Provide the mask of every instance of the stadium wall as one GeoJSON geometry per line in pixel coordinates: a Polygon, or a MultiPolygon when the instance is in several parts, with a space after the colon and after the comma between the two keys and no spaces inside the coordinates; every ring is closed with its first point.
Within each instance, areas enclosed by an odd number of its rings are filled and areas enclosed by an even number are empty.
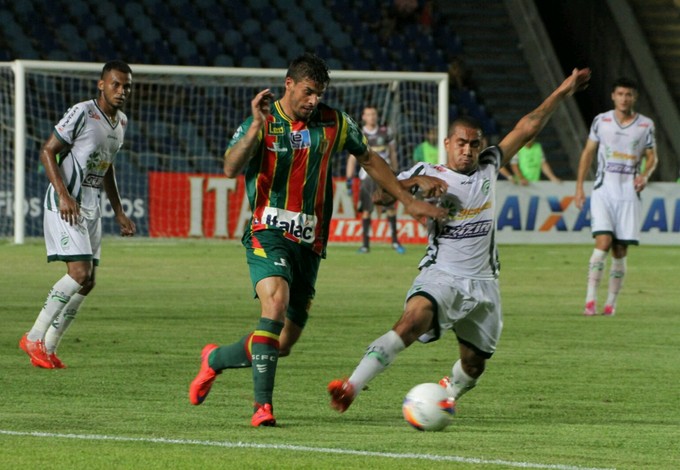
{"type": "MultiPolygon", "coordinates": [[[[140,236],[192,238],[214,238],[239,239],[250,214],[244,192],[243,178],[231,179],[215,174],[165,172],[149,172],[147,177],[121,190],[125,211],[137,224],[140,236]],[[178,208],[177,200],[184,201],[178,208]]],[[[580,211],[573,204],[574,183],[537,182],[525,187],[499,181],[497,187],[498,227],[498,243],[565,244],[591,244],[589,203],[580,211]]],[[[673,183],[652,183],[642,194],[643,212],[640,243],[654,245],[674,245],[678,243],[680,231],[680,185],[673,183]]],[[[361,239],[361,222],[355,207],[358,190],[353,192],[354,198],[347,193],[344,178],[335,179],[334,214],[330,241],[359,243],[361,239]]],[[[23,207],[26,217],[34,219],[27,227],[33,227],[27,236],[41,236],[43,188],[29,188],[23,207]]],[[[399,236],[403,243],[426,243],[426,229],[399,209],[399,236]]],[[[102,205],[104,233],[112,235],[119,233],[108,201],[104,199],[102,205]]],[[[390,233],[385,218],[376,217],[373,223],[374,240],[389,242],[390,233]]],[[[12,218],[13,194],[6,190],[0,192],[0,218],[12,218]]],[[[586,194],[592,187],[586,182],[586,194]]]]}

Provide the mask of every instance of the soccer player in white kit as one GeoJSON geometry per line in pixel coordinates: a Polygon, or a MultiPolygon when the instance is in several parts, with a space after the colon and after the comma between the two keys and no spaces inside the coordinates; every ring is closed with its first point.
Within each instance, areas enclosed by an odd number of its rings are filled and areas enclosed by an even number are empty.
{"type": "Polygon", "coordinates": [[[496,211],[495,186],[499,168],[505,165],[519,149],[538,134],[559,104],[566,98],[587,85],[590,75],[589,69],[575,70],[539,107],[519,120],[514,129],[497,145],[481,150],[482,132],[479,123],[471,118],[461,117],[452,123],[444,142],[447,155],[447,166],[419,163],[398,176],[403,186],[421,193],[426,197],[437,197],[441,206],[449,209],[449,218],[444,221],[430,221],[428,249],[419,266],[420,271],[406,297],[404,312],[392,329],[371,343],[349,379],[336,379],[327,384],[332,407],[341,412],[345,411],[368,382],[386,368],[400,352],[417,340],[427,342],[438,339],[443,331],[449,329],[455,332],[459,345],[459,359],[453,364],[451,376],[441,379],[440,384],[446,388],[451,398],[455,400],[474,387],[485,368],[486,361],[494,354],[502,329],[502,318],[498,280],[499,265],[495,240],[496,211]]]}
{"type": "Polygon", "coordinates": [[[597,313],[597,292],[603,273],[607,254],[611,248],[612,256],[609,274],[608,296],[602,311],[607,316],[614,315],[618,296],[626,273],[626,258],[628,245],[639,245],[641,210],[640,192],[644,189],[657,164],[654,122],[649,118],[633,110],[638,94],[636,82],[626,78],[620,78],[614,82],[611,97],[615,109],[597,115],[592,123],[587,141],[580,157],[576,186],[575,203],[580,210],[584,207],[586,199],[583,184],[597,151],[597,171],[590,200],[591,230],[596,243],[589,262],[589,267],[584,315],[591,316],[597,313]],[[641,167],[643,157],[647,158],[642,172],[641,167]]]}
{"type": "Polygon", "coordinates": [[[66,112],[42,147],[40,157],[50,183],[44,201],[44,233],[48,262],[63,261],[67,266],[67,273],[53,285],[33,326],[20,340],[19,345],[28,355],[33,366],[50,369],[66,367],[56,354],[56,350],[63,335],[73,320],[88,293],[94,288],[96,267],[99,263],[102,237],[100,205],[100,191],[103,186],[123,236],[132,236],[136,229],[134,222],[124,213],[117,185],[113,163],[115,157],[122,145],[128,118],[121,110],[131,93],[132,75],[130,67],[123,61],[111,61],[104,65],[98,85],[99,97],[75,104],[66,112]]]}

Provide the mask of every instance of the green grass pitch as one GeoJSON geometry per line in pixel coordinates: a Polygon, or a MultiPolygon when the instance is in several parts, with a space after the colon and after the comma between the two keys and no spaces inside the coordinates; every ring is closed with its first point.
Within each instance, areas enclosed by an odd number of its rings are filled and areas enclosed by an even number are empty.
{"type": "MultiPolygon", "coordinates": [[[[20,336],[31,326],[50,286],[66,271],[62,263],[47,264],[41,239],[19,246],[1,240],[0,329],[0,467],[65,469],[320,468],[421,468],[680,469],[680,413],[678,383],[680,376],[680,292],[677,288],[680,247],[631,247],[628,258],[628,273],[614,318],[581,316],[590,246],[501,246],[501,282],[505,327],[501,342],[477,388],[460,400],[453,424],[441,433],[418,433],[401,419],[401,399],[413,385],[446,376],[458,354],[454,336],[451,332],[429,345],[416,344],[401,354],[387,371],[375,379],[343,416],[330,409],[325,388],[329,380],[349,375],[371,340],[387,331],[398,318],[424,246],[408,246],[406,255],[396,255],[387,245],[375,244],[370,255],[356,255],[356,245],[330,245],[328,259],[322,262],[311,318],[304,335],[290,357],[280,359],[274,405],[279,427],[258,429],[250,427],[252,391],[250,369],[224,371],[203,406],[190,406],[187,396],[188,385],[198,370],[200,349],[208,342],[228,344],[255,327],[260,305],[253,298],[242,246],[235,241],[106,239],[96,286],[62,343],[59,355],[68,366],[66,370],[36,370],[17,346],[20,336]]],[[[606,296],[605,278],[600,297],[606,296]]]]}

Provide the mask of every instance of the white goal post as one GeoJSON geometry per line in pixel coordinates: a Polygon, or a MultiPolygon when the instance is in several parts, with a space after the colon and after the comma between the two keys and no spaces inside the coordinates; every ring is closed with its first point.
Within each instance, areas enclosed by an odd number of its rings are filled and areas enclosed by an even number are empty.
{"type": "MultiPolygon", "coordinates": [[[[260,89],[271,88],[277,98],[282,95],[286,69],[265,69],[145,65],[132,63],[133,93],[124,110],[129,119],[124,145],[114,163],[125,210],[137,224],[140,235],[236,238],[241,234],[227,218],[241,222],[240,217],[221,213],[236,205],[242,210],[243,198],[238,196],[240,182],[223,178],[221,167],[222,155],[236,128],[250,114],[250,100],[260,89]],[[215,210],[205,208],[207,203],[214,204],[215,210]]],[[[25,238],[42,235],[42,200],[48,181],[39,162],[39,149],[69,106],[97,96],[96,86],[103,64],[18,60],[0,64],[0,238],[13,237],[16,244],[24,243],[25,238]]],[[[360,120],[363,107],[370,104],[378,108],[382,122],[391,127],[396,135],[401,170],[411,166],[413,149],[433,126],[438,129],[440,158],[444,158],[443,145],[449,118],[447,73],[354,71],[331,70],[331,83],[322,100],[360,120]]],[[[117,234],[107,201],[102,201],[104,234],[117,234]]],[[[345,157],[339,155],[333,164],[333,176],[344,178],[345,157]]]]}

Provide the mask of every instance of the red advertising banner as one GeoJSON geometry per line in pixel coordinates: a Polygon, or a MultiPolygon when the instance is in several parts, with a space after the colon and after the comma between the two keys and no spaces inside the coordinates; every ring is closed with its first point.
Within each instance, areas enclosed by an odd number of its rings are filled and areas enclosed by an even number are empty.
{"type": "MultiPolygon", "coordinates": [[[[240,239],[251,215],[245,192],[244,178],[229,179],[224,176],[208,174],[149,172],[148,210],[149,234],[153,237],[182,237],[240,239]]],[[[579,210],[573,203],[574,185],[536,182],[528,186],[518,186],[502,181],[497,184],[497,239],[499,243],[532,243],[536,244],[567,243],[592,244],[589,206],[579,210]]],[[[646,188],[642,196],[641,243],[656,245],[677,245],[680,231],[680,185],[673,183],[654,183],[646,188]]],[[[356,199],[358,195],[358,185],[353,188],[352,195],[348,194],[345,180],[337,177],[333,200],[334,216],[330,229],[330,240],[361,244],[362,228],[360,216],[356,213],[356,199]]],[[[407,215],[400,206],[397,212],[398,239],[402,243],[425,244],[427,239],[426,228],[407,215]]],[[[387,220],[374,214],[371,238],[377,242],[390,242],[391,236],[387,220]]],[[[590,194],[592,183],[586,183],[586,193],[590,194]]]]}
{"type": "MultiPolygon", "coordinates": [[[[149,172],[149,232],[151,237],[240,238],[251,215],[250,209],[245,194],[245,182],[242,175],[233,180],[220,175],[166,172],[149,172]]],[[[334,196],[334,217],[331,224],[330,241],[337,241],[361,243],[362,231],[361,219],[355,210],[358,184],[352,195],[347,194],[344,178],[336,178],[334,196]]],[[[401,243],[425,243],[427,238],[426,228],[398,210],[398,237],[401,243]]],[[[373,215],[371,239],[378,242],[389,242],[391,238],[389,225],[385,217],[373,215]]]]}

